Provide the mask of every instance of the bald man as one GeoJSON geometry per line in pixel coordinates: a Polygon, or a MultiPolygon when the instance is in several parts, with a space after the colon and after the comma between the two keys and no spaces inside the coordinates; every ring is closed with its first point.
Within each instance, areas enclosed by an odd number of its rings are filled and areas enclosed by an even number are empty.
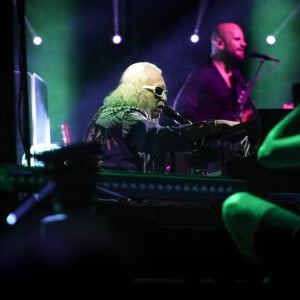
{"type": "MultiPolygon", "coordinates": [[[[196,67],[190,74],[178,94],[174,102],[173,107],[184,117],[194,122],[197,122],[208,119],[218,119],[237,120],[241,122],[251,121],[254,125],[249,129],[250,153],[255,153],[261,140],[261,127],[259,115],[257,112],[255,105],[250,96],[250,91],[247,87],[247,83],[244,77],[238,68],[239,64],[244,61],[247,44],[243,30],[238,24],[230,22],[226,22],[217,25],[211,35],[211,48],[209,60],[203,64],[196,67]]],[[[219,148],[223,145],[211,146],[214,148],[219,148]]]]}

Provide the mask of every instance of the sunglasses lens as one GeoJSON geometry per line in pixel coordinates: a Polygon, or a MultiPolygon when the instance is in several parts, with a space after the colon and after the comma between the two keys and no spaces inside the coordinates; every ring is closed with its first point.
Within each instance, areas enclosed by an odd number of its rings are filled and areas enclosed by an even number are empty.
{"type": "Polygon", "coordinates": [[[155,90],[155,94],[159,96],[159,97],[163,97],[164,92],[165,90],[161,87],[156,87],[155,90]]]}
{"type": "Polygon", "coordinates": [[[146,89],[151,90],[156,96],[161,98],[165,95],[167,95],[167,90],[159,86],[152,86],[144,85],[143,88],[146,89]]]}
{"type": "Polygon", "coordinates": [[[161,97],[163,93],[163,89],[160,87],[156,87],[155,89],[155,93],[159,96],[161,97]]]}

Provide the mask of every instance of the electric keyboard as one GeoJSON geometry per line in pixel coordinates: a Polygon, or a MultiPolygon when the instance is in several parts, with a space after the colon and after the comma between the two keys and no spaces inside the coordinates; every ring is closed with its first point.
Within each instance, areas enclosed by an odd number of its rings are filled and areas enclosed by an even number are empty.
{"type": "MultiPolygon", "coordinates": [[[[97,172],[97,180],[96,187],[100,194],[113,195],[120,195],[125,198],[137,200],[151,200],[190,201],[207,203],[211,201],[222,201],[228,196],[237,191],[245,191],[247,187],[246,181],[242,180],[219,176],[189,175],[165,174],[148,174],[137,172],[104,170],[97,172]]],[[[0,189],[7,191],[30,192],[34,193],[37,192],[46,185],[49,179],[43,167],[28,167],[12,165],[2,165],[0,168],[0,189]]]]}
{"type": "Polygon", "coordinates": [[[255,124],[255,120],[249,120],[251,121],[243,122],[234,126],[229,126],[224,124],[224,126],[222,130],[206,138],[208,140],[214,140],[219,139],[223,140],[230,139],[241,138],[247,135],[248,130],[252,128],[255,124]]]}

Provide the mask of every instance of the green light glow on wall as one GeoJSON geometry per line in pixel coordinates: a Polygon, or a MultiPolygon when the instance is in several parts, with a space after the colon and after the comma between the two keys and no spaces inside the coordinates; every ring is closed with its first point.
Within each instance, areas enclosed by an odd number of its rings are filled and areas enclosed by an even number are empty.
{"type": "MultiPolygon", "coordinates": [[[[298,8],[299,6],[299,1],[265,0],[267,1],[255,1],[253,5],[252,20],[249,26],[250,36],[249,43],[253,49],[259,52],[267,54],[281,59],[278,67],[264,77],[257,81],[251,95],[259,108],[281,108],[283,103],[291,102],[291,86],[293,82],[300,79],[300,68],[299,51],[300,41],[299,36],[300,22],[299,20],[300,16],[298,8]],[[278,32],[275,45],[267,45],[266,40],[267,35],[278,32]],[[296,9],[294,15],[292,13],[296,9]]],[[[259,63],[259,59],[254,59],[251,63],[251,69],[250,74],[254,74],[259,63]]],[[[275,63],[270,61],[265,61],[262,70],[270,68],[275,63]]]]}
{"type": "Polygon", "coordinates": [[[44,79],[48,87],[48,106],[52,132],[51,137],[52,141],[57,142],[61,142],[62,137],[60,134],[60,124],[64,123],[68,118],[68,113],[72,104],[77,85],[76,74],[72,66],[76,60],[76,51],[74,51],[74,37],[76,33],[72,27],[72,9],[74,6],[71,1],[62,1],[56,0],[48,2],[43,2],[35,0],[26,2],[26,14],[33,26],[38,26],[38,32],[43,38],[43,43],[38,47],[33,44],[28,36],[27,45],[28,64],[27,68],[29,72],[35,72],[44,79]]]}

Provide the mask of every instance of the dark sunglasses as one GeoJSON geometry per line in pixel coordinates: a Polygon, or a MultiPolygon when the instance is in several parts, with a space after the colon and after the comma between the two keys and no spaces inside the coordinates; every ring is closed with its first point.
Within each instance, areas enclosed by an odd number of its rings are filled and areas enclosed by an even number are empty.
{"type": "Polygon", "coordinates": [[[144,86],[142,88],[152,91],[157,97],[162,98],[165,94],[166,96],[168,92],[169,91],[161,87],[157,86],[142,85],[144,86]]]}

